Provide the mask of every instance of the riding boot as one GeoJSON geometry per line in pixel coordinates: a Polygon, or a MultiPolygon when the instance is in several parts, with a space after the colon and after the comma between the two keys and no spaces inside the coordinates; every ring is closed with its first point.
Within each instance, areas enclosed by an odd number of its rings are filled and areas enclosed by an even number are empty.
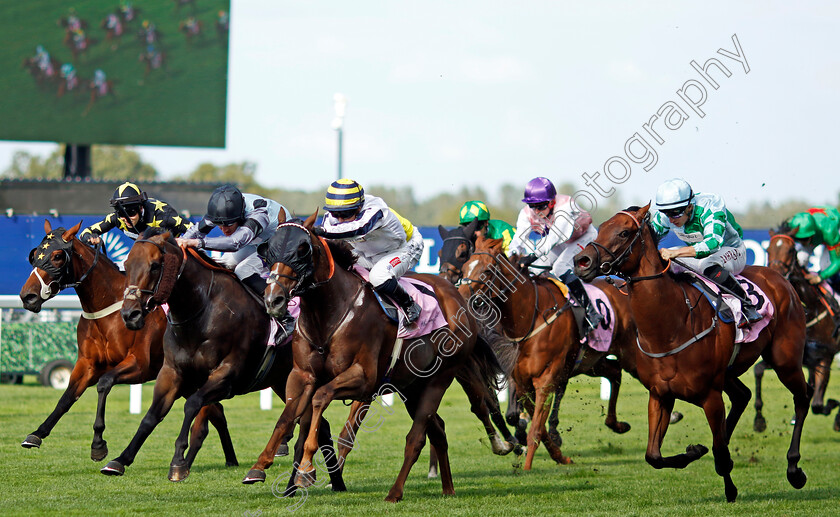
{"type": "Polygon", "coordinates": [[[395,278],[391,278],[374,289],[379,293],[385,295],[393,299],[402,309],[405,315],[407,326],[413,324],[419,317],[421,312],[421,308],[399,284],[395,278]]]}
{"type": "Polygon", "coordinates": [[[275,335],[275,345],[279,346],[284,344],[288,338],[294,331],[296,323],[296,319],[287,312],[284,317],[274,320],[278,325],[278,329],[275,335]]]}
{"type": "Polygon", "coordinates": [[[760,321],[763,317],[749,300],[745,291],[739,282],[725,269],[719,265],[714,264],[704,271],[708,278],[731,291],[741,301],[742,311],[746,321],[738,325],[741,327],[760,321]]]}
{"type": "Polygon", "coordinates": [[[254,292],[259,296],[262,297],[267,286],[266,280],[259,275],[255,273],[248,277],[241,280],[242,284],[243,284],[254,292]]]}
{"type": "Polygon", "coordinates": [[[587,323],[589,327],[588,331],[596,328],[604,319],[603,315],[598,312],[597,309],[588,296],[581,280],[570,270],[560,276],[561,281],[567,286],[572,297],[585,311],[587,323]]]}

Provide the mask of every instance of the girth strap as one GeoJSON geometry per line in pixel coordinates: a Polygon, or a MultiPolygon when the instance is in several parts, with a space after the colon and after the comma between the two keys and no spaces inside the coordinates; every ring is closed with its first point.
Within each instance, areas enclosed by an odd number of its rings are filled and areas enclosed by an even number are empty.
{"type": "Polygon", "coordinates": [[[676,348],[662,353],[653,353],[645,351],[640,344],[638,330],[636,332],[636,338],[638,349],[647,356],[654,358],[660,358],[672,355],[680,352],[692,344],[698,341],[707,335],[716,327],[717,319],[717,313],[716,313],[711,325],[703,331],[676,348]]]}
{"type": "Polygon", "coordinates": [[[123,300],[121,300],[99,311],[91,312],[83,312],[82,317],[89,320],[93,320],[105,317],[121,309],[123,304],[123,300]]]}

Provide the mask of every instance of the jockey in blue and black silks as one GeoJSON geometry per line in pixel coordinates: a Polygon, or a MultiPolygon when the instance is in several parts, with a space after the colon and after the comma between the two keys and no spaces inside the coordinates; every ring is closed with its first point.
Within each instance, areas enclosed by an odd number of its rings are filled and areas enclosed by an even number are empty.
{"type": "MultiPolygon", "coordinates": [[[[253,194],[244,194],[234,185],[227,184],[215,189],[208,202],[207,214],[181,238],[177,239],[179,245],[207,250],[226,252],[222,257],[215,260],[229,269],[233,269],[238,278],[247,286],[260,295],[264,293],[269,272],[268,268],[257,255],[257,245],[268,241],[275,231],[278,223],[278,215],[283,214],[280,219],[284,221],[291,218],[290,212],[278,202],[253,194]],[[218,237],[206,237],[217,225],[220,229],[223,235],[218,237]]],[[[279,322],[281,328],[276,335],[275,342],[279,344],[284,342],[294,329],[295,320],[288,314],[279,322]]]]}

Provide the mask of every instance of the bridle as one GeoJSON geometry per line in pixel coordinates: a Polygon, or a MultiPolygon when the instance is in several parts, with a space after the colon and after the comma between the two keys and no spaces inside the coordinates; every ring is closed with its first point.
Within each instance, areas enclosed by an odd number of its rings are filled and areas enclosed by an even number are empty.
{"type": "MultiPolygon", "coordinates": [[[[287,275],[277,272],[272,267],[267,280],[269,286],[276,285],[282,290],[286,300],[293,298],[327,283],[333,278],[335,264],[328,245],[323,237],[318,237],[321,241],[330,267],[329,276],[324,280],[319,282],[314,280],[315,269],[313,255],[314,251],[311,240],[312,234],[305,226],[295,223],[285,223],[278,225],[277,230],[283,227],[295,227],[307,233],[307,250],[305,254],[297,257],[301,262],[305,261],[304,265],[298,267],[279,261],[274,264],[284,264],[295,272],[296,276],[287,275]],[[287,288],[280,280],[282,278],[290,280],[295,284],[291,288],[287,288]]],[[[261,259],[265,262],[261,254],[261,259]]]]}
{"type": "Polygon", "coordinates": [[[768,263],[768,267],[773,267],[773,265],[777,264],[781,266],[780,270],[784,271],[783,275],[786,280],[790,280],[790,276],[794,271],[796,266],[795,247],[795,241],[791,236],[784,234],[774,234],[771,238],[768,244],[768,250],[774,241],[777,237],[781,239],[790,241],[792,253],[788,253],[791,257],[790,263],[779,259],[773,259],[768,263]]]}
{"type": "MultiPolygon", "coordinates": [[[[464,236],[451,236],[443,239],[442,250],[447,241],[451,241],[464,242],[467,247],[467,260],[474,253],[475,247],[472,240],[464,236]]],[[[462,270],[454,266],[455,262],[444,262],[450,266],[446,269],[452,276],[457,278],[459,282],[462,277],[462,270]]],[[[466,261],[466,260],[461,265],[461,269],[466,261]]],[[[441,261],[445,260],[441,255],[441,261]]],[[[442,261],[441,267],[442,269],[444,264],[442,261]]],[[[457,245],[455,250],[457,253],[457,245]]],[[[441,274],[445,271],[441,270],[441,274]]],[[[452,260],[455,260],[454,256],[452,260]]]]}
{"type": "Polygon", "coordinates": [[[65,279],[72,276],[72,241],[65,241],[61,237],[58,250],[64,254],[65,260],[63,265],[60,269],[53,266],[50,261],[51,251],[45,258],[40,266],[34,264],[37,260],[35,254],[41,246],[31,249],[29,256],[29,263],[33,265],[33,269],[29,276],[34,275],[41,284],[39,295],[43,300],[48,300],[66,288],[76,288],[85,280],[97,265],[100,254],[101,243],[94,247],[95,253],[93,262],[88,269],[78,280],[65,283],[65,279]],[[45,282],[40,274],[37,273],[38,269],[42,270],[52,278],[49,284],[45,282]],[[53,294],[53,285],[56,285],[57,290],[53,294]]]}
{"type": "Polygon", "coordinates": [[[179,257],[175,254],[167,253],[163,245],[147,239],[137,239],[134,244],[150,244],[156,247],[161,253],[161,261],[156,263],[160,265],[158,277],[153,289],[142,289],[137,285],[128,285],[124,292],[124,300],[131,301],[136,301],[140,304],[143,314],[147,314],[168,300],[175,282],[182,274],[186,265],[187,260],[186,249],[181,247],[182,255],[179,266],[179,257]],[[178,268],[177,273],[174,277],[172,284],[162,291],[160,289],[162,279],[176,269],[174,268],[178,268]],[[142,295],[149,295],[144,303],[142,300],[142,295]]]}
{"type": "Polygon", "coordinates": [[[620,211],[619,214],[627,215],[635,224],[637,228],[636,233],[622,252],[617,255],[602,245],[595,241],[588,243],[596,250],[596,258],[595,262],[599,264],[599,269],[602,274],[607,276],[615,274],[629,281],[622,273],[617,270],[629,257],[633,251],[633,247],[637,240],[644,246],[644,237],[643,230],[650,217],[648,212],[640,223],[634,215],[626,211],[620,211]],[[609,256],[609,260],[601,261],[601,250],[609,256]]]}

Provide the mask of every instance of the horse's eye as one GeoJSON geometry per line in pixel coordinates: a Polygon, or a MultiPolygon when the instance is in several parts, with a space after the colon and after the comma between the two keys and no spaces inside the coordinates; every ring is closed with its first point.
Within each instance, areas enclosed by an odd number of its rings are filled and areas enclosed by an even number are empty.
{"type": "Polygon", "coordinates": [[[152,262],[150,266],[150,270],[152,271],[156,271],[160,269],[162,267],[160,263],[156,262],[152,262]]]}
{"type": "Polygon", "coordinates": [[[619,235],[620,237],[625,238],[629,237],[630,233],[630,231],[628,230],[624,230],[619,233],[619,235]]]}

